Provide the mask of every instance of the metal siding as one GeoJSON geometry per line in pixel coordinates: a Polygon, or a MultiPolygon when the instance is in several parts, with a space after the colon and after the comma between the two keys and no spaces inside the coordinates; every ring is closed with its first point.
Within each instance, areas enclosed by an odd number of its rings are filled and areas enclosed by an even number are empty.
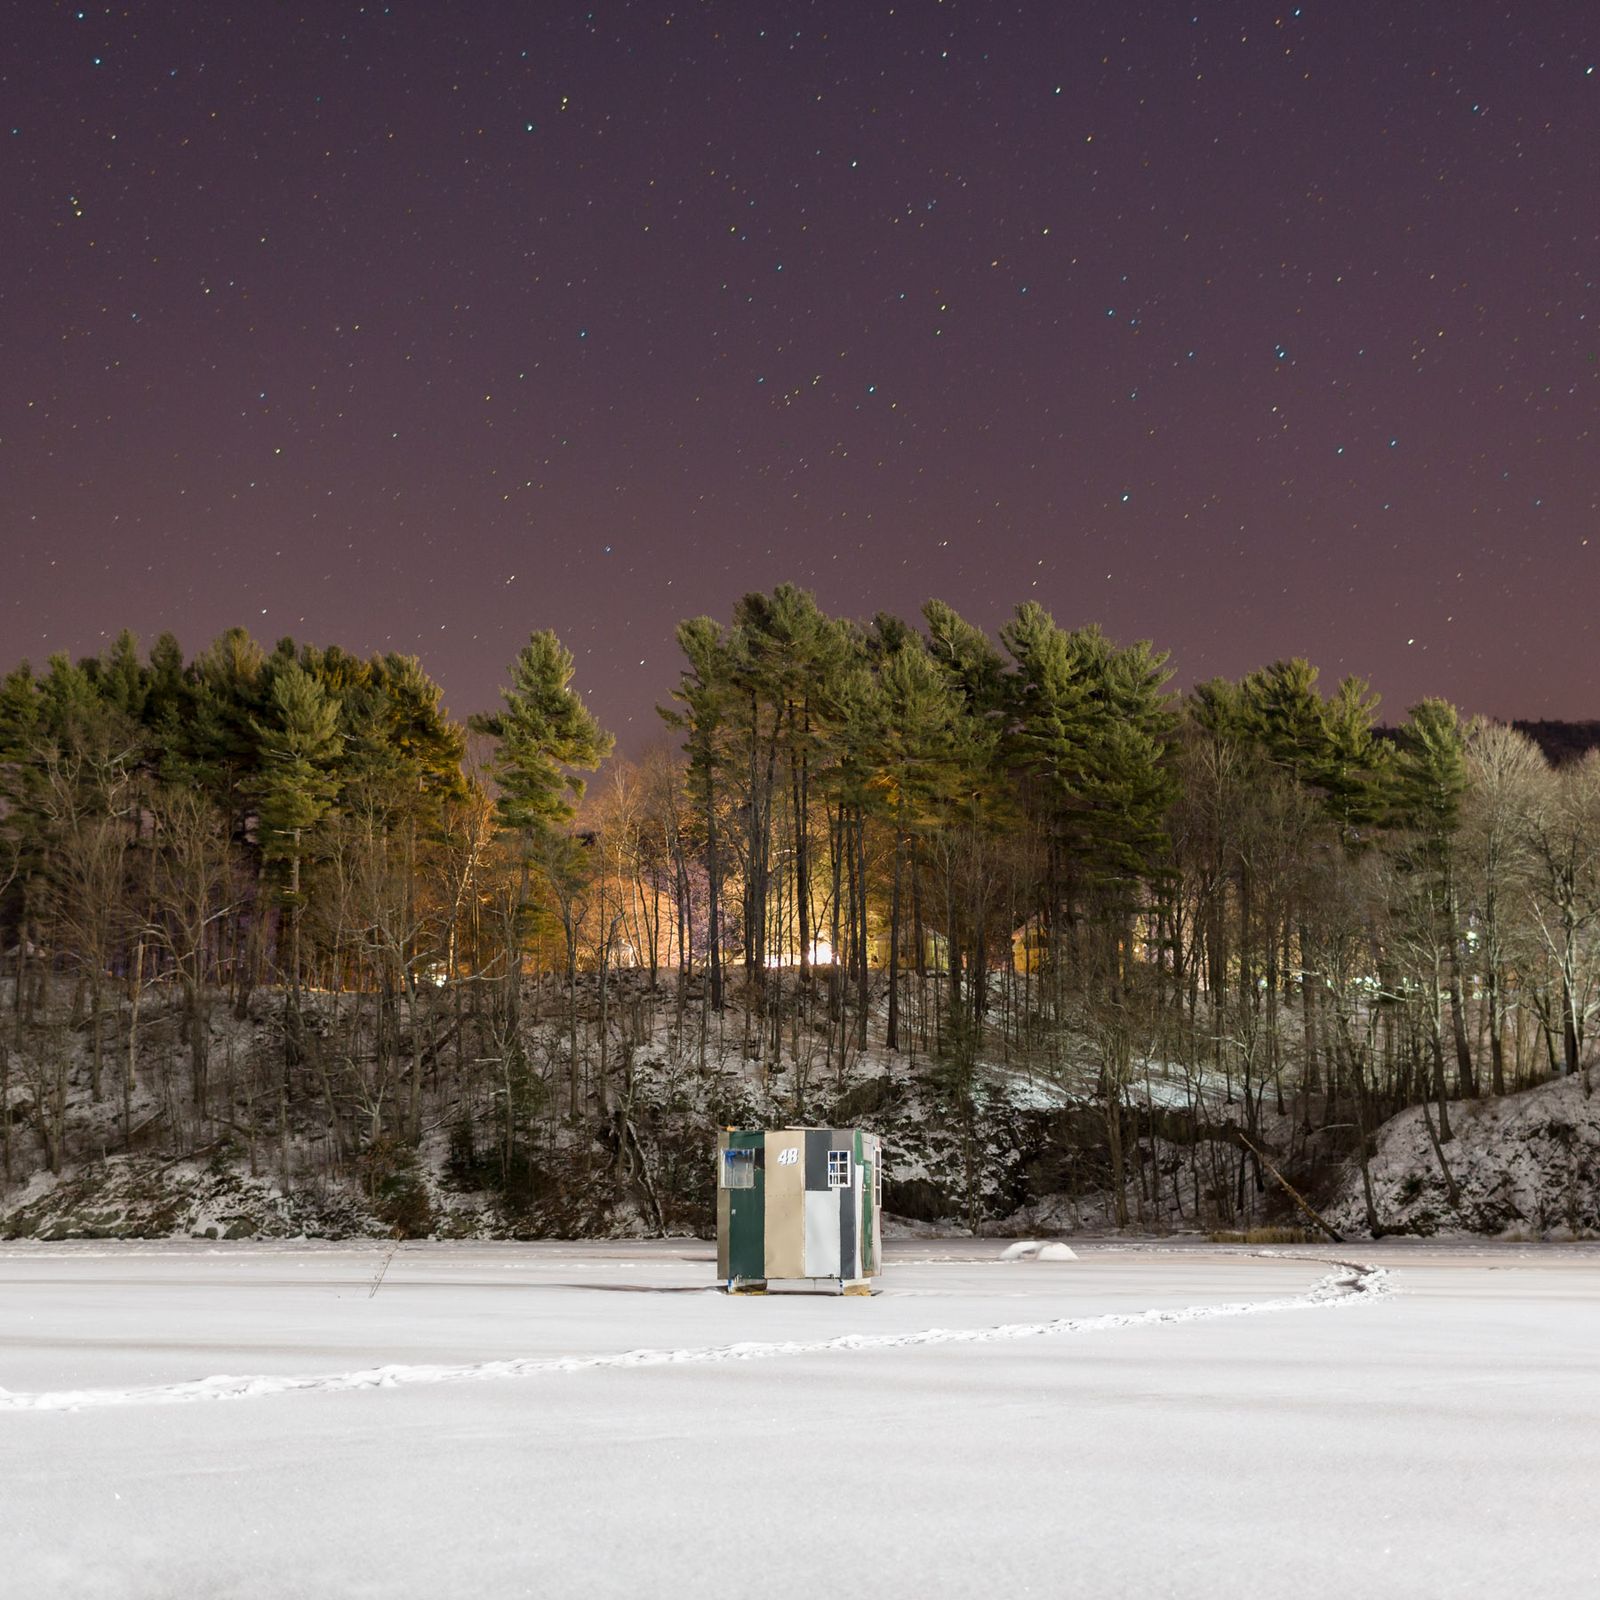
{"type": "Polygon", "coordinates": [[[834,1275],[846,1278],[858,1276],[855,1265],[856,1250],[859,1165],[855,1160],[856,1134],[852,1129],[833,1129],[828,1133],[829,1149],[851,1154],[851,1186],[833,1191],[839,1201],[837,1224],[839,1262],[834,1275]]]}
{"type": "Polygon", "coordinates": [[[805,1130],[805,1187],[808,1192],[827,1191],[827,1152],[832,1146],[832,1135],[830,1130],[805,1130]]]}
{"type": "Polygon", "coordinates": [[[725,1282],[729,1277],[730,1211],[730,1191],[722,1187],[723,1152],[730,1146],[728,1133],[720,1133],[717,1139],[714,1180],[716,1187],[717,1241],[717,1277],[725,1282]]]}
{"type": "Polygon", "coordinates": [[[858,1129],[790,1129],[720,1133],[717,1140],[718,1273],[725,1279],[755,1280],[799,1277],[861,1279],[881,1271],[881,1216],[872,1191],[883,1159],[881,1139],[858,1129]],[[756,1151],[755,1184],[748,1190],[723,1190],[720,1179],[722,1152],[730,1148],[756,1151]],[[829,1150],[848,1151],[852,1157],[852,1180],[849,1189],[827,1188],[829,1150]],[[778,1157],[787,1148],[800,1153],[793,1166],[780,1165],[778,1157]]]}
{"type": "Polygon", "coordinates": [[[839,1277],[853,1280],[860,1276],[857,1252],[859,1210],[861,1191],[861,1169],[859,1163],[852,1160],[851,1186],[835,1191],[839,1196],[839,1277]]]}
{"type": "Polygon", "coordinates": [[[857,1133],[857,1152],[861,1173],[860,1215],[861,1219],[859,1261],[860,1276],[871,1275],[876,1269],[876,1258],[874,1250],[875,1230],[875,1209],[873,1197],[873,1182],[875,1166],[875,1141],[872,1137],[857,1133]]]}
{"type": "Polygon", "coordinates": [[[804,1195],[805,1217],[805,1237],[804,1268],[806,1277],[833,1278],[839,1275],[840,1224],[839,1220],[841,1191],[813,1190],[808,1187],[804,1195]]]}
{"type": "Polygon", "coordinates": [[[768,1130],[765,1146],[765,1210],[764,1275],[769,1279],[790,1279],[804,1276],[805,1200],[804,1130],[768,1130]],[[780,1160],[783,1152],[796,1151],[796,1161],[786,1165],[780,1160]]]}
{"type": "Polygon", "coordinates": [[[881,1207],[878,1203],[884,1171],[884,1150],[882,1138],[875,1136],[872,1141],[875,1184],[873,1193],[872,1222],[870,1233],[871,1267],[867,1270],[874,1275],[882,1271],[881,1207]]]}
{"type": "MultiPolygon", "coordinates": [[[[758,1152],[753,1188],[726,1191],[729,1197],[729,1256],[727,1277],[749,1280],[762,1280],[765,1268],[764,1236],[765,1184],[762,1159],[758,1152]]],[[[764,1132],[732,1133],[728,1139],[729,1147],[763,1151],[765,1140],[764,1132]]]]}

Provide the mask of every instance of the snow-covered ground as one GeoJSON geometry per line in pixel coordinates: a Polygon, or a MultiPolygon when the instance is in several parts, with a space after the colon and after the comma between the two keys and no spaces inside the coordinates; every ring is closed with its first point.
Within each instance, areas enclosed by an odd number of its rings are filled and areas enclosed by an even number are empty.
{"type": "Polygon", "coordinates": [[[1326,1253],[1076,1243],[1076,1261],[1000,1260],[1002,1243],[911,1241],[891,1246],[881,1294],[869,1300],[791,1292],[730,1300],[715,1291],[709,1246],[673,1241],[583,1245],[429,1244],[384,1244],[5,1244],[0,1255],[0,1589],[22,1597],[189,1597],[809,1594],[835,1587],[887,1595],[1301,1596],[1594,1595],[1600,1588],[1593,1510],[1600,1483],[1600,1248],[1584,1245],[1361,1245],[1326,1253]]]}
{"type": "MultiPolygon", "coordinates": [[[[1370,1164],[1375,1209],[1381,1228],[1423,1234],[1500,1233],[1592,1237],[1600,1226],[1600,1100],[1580,1074],[1513,1095],[1450,1104],[1451,1138],[1440,1145],[1455,1188],[1453,1199],[1420,1106],[1409,1107],[1382,1126],[1370,1164]]],[[[1367,1218],[1359,1169],[1352,1159],[1328,1215],[1340,1232],[1366,1234],[1367,1218]]]]}

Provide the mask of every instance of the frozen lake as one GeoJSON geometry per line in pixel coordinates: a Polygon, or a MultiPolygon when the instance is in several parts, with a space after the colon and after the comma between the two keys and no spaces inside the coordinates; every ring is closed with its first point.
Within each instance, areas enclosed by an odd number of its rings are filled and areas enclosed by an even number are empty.
{"type": "Polygon", "coordinates": [[[0,1244],[0,1593],[45,1600],[73,1597],[588,1596],[812,1595],[837,1587],[889,1596],[1592,1596],[1600,1592],[1600,1251],[1592,1246],[1352,1246],[1255,1254],[1194,1246],[1077,1245],[1078,1261],[1001,1263],[999,1241],[890,1244],[882,1293],[870,1300],[797,1293],[730,1299],[712,1289],[712,1247],[670,1243],[407,1245],[392,1255],[376,1244],[0,1244]]]}

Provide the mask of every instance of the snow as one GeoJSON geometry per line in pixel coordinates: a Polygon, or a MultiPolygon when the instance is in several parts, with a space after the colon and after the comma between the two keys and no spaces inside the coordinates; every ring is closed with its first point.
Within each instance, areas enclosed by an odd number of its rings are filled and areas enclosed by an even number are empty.
{"type": "Polygon", "coordinates": [[[1021,1240],[1004,1248],[999,1256],[1002,1261],[1069,1261],[1077,1259],[1076,1253],[1067,1245],[1058,1241],[1021,1240]]]}
{"type": "Polygon", "coordinates": [[[1005,1593],[1237,1596],[1246,1577],[1305,1596],[1590,1594],[1600,1582],[1600,1551],[1586,1510],[1600,1475],[1600,1250],[1590,1246],[1388,1244],[1248,1253],[1199,1246],[1079,1244],[1072,1272],[1020,1270],[990,1241],[908,1241],[890,1246],[881,1294],[868,1300],[799,1290],[731,1299],[715,1292],[710,1247],[683,1240],[605,1244],[12,1244],[0,1246],[0,1563],[8,1592],[54,1597],[692,1595],[722,1581],[769,1595],[809,1594],[835,1566],[887,1596],[1005,1593]]]}
{"type": "MultiPolygon", "coordinates": [[[[1409,1107],[1384,1124],[1369,1165],[1376,1213],[1383,1229],[1427,1235],[1506,1234],[1580,1236],[1600,1228],[1600,1100],[1582,1074],[1511,1095],[1449,1104],[1451,1139],[1440,1142],[1457,1191],[1451,1198],[1420,1107],[1409,1107]]],[[[1359,1168],[1352,1159],[1328,1217],[1342,1233],[1366,1233],[1367,1220],[1359,1168]]]]}

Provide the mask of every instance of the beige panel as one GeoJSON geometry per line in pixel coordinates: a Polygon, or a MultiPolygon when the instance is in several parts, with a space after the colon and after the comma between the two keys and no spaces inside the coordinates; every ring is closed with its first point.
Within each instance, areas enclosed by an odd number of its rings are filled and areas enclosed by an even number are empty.
{"type": "Polygon", "coordinates": [[[803,1130],[768,1130],[765,1141],[765,1222],[764,1245],[765,1272],[768,1279],[798,1278],[804,1276],[805,1175],[803,1130]]]}

